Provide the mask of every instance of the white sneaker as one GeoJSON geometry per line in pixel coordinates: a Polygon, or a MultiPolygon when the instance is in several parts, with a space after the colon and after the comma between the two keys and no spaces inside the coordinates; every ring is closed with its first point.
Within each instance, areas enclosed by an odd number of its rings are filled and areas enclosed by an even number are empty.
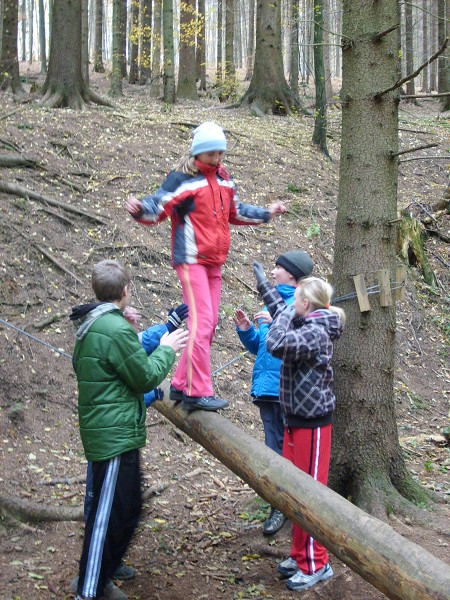
{"type": "Polygon", "coordinates": [[[299,569],[296,562],[293,558],[289,557],[289,558],[282,562],[277,566],[277,570],[284,578],[291,577],[296,574],[299,569]]]}
{"type": "Polygon", "coordinates": [[[296,574],[289,578],[286,583],[287,587],[291,590],[303,590],[312,587],[321,581],[324,581],[331,578],[334,574],[332,568],[328,562],[325,566],[311,575],[306,575],[299,569],[296,574]]]}

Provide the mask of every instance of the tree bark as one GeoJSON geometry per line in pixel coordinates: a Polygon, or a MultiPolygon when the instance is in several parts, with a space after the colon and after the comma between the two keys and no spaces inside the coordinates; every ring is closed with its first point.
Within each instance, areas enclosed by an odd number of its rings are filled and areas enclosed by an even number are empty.
{"type": "Polygon", "coordinates": [[[295,97],[299,98],[299,61],[300,57],[299,52],[299,28],[300,8],[300,4],[299,0],[291,0],[292,7],[291,8],[292,15],[290,31],[291,31],[290,58],[290,87],[295,97]]]}
{"type": "Polygon", "coordinates": [[[82,72],[85,83],[89,86],[89,21],[88,0],[81,0],[81,20],[82,24],[81,29],[81,56],[82,72]]]}
{"type": "MultiPolygon", "coordinates": [[[[406,74],[412,73],[414,71],[414,67],[413,30],[413,16],[412,5],[409,1],[404,4],[405,16],[405,39],[406,67],[406,74]]],[[[415,95],[415,82],[413,78],[406,83],[406,95],[415,95]]],[[[415,103],[415,100],[411,101],[415,103]]]]}
{"type": "MultiPolygon", "coordinates": [[[[450,575],[448,566],[420,547],[404,538],[386,524],[370,516],[325,486],[319,483],[263,444],[250,436],[221,415],[199,411],[187,415],[181,408],[175,408],[173,403],[157,401],[153,406],[179,428],[200,444],[252,487],[259,495],[326,546],[337,557],[390,598],[397,600],[444,600],[448,598],[450,575]]],[[[165,381],[162,386],[167,397],[169,384],[165,381]]]]}
{"type": "Polygon", "coordinates": [[[39,36],[40,54],[41,70],[41,74],[46,74],[47,70],[46,40],[45,21],[45,13],[44,2],[43,0],[39,0],[39,36]]]}
{"type": "MultiPolygon", "coordinates": [[[[389,269],[391,274],[395,274],[397,229],[391,222],[397,219],[397,190],[398,158],[393,156],[398,152],[398,88],[377,99],[377,91],[390,88],[397,79],[397,35],[395,30],[376,42],[372,33],[387,30],[398,22],[396,0],[381,0],[371,5],[344,0],[343,40],[342,132],[339,195],[335,239],[333,282],[338,296],[353,291],[353,275],[362,274],[368,285],[376,280],[378,270],[389,269]]],[[[421,501],[429,498],[407,472],[399,443],[395,415],[394,371],[396,319],[395,304],[383,308],[375,296],[369,312],[360,312],[356,300],[344,305],[348,319],[345,334],[336,347],[335,364],[337,405],[330,482],[335,490],[372,514],[383,517],[391,508],[406,509],[408,505],[404,497],[421,501]]]]}
{"type": "Polygon", "coordinates": [[[217,35],[217,59],[215,81],[215,85],[220,89],[223,83],[223,2],[226,0],[218,0],[217,35]]]}
{"type": "Polygon", "coordinates": [[[323,0],[315,0],[314,13],[314,66],[316,106],[315,111],[315,123],[312,141],[325,156],[329,157],[326,140],[327,130],[327,100],[325,80],[324,58],[323,45],[323,0]]]}
{"type": "MultiPolygon", "coordinates": [[[[429,8],[429,0],[422,0],[422,59],[421,63],[425,63],[429,56],[428,33],[428,26],[429,16],[428,12],[429,8]]],[[[429,82],[429,69],[427,65],[422,72],[422,84],[421,91],[424,93],[430,93],[429,82]]]]}
{"type": "Polygon", "coordinates": [[[196,0],[182,0],[180,4],[180,34],[179,61],[177,95],[178,98],[192,99],[193,100],[198,98],[196,83],[196,69],[195,44],[197,17],[196,10],[196,0]]]}
{"type": "MultiPolygon", "coordinates": [[[[450,51],[447,45],[446,51],[438,58],[438,93],[446,93],[450,92],[450,51]]],[[[448,21],[450,14],[450,0],[438,0],[438,44],[441,48],[448,35],[450,28],[448,21]]],[[[445,111],[450,109],[450,97],[446,97],[442,103],[442,110],[445,111]]]]}
{"type": "Polygon", "coordinates": [[[94,64],[93,68],[94,72],[101,73],[105,73],[105,68],[103,62],[103,0],[95,0],[95,19],[94,52],[94,64]]]}
{"type": "Polygon", "coordinates": [[[162,0],[154,0],[153,8],[154,14],[153,23],[154,23],[152,36],[153,42],[152,65],[152,76],[153,80],[152,85],[152,91],[155,96],[160,96],[162,70],[161,65],[162,26],[162,0]]]}
{"type": "Polygon", "coordinates": [[[247,55],[246,68],[245,81],[250,81],[252,77],[253,73],[254,56],[255,48],[255,8],[256,0],[249,0],[249,25],[248,34],[247,55]]]}
{"type": "Polygon", "coordinates": [[[206,91],[206,29],[205,25],[206,21],[205,8],[205,0],[198,0],[197,21],[196,32],[197,30],[196,47],[196,75],[199,82],[199,90],[206,91]]]}
{"type": "Polygon", "coordinates": [[[118,97],[123,96],[122,83],[124,58],[123,53],[122,18],[122,0],[113,0],[112,34],[113,43],[112,48],[113,55],[112,58],[112,64],[111,83],[109,93],[110,97],[118,97]]]}
{"type": "Polygon", "coordinates": [[[90,101],[103,105],[112,106],[109,102],[91,91],[83,78],[81,66],[81,4],[79,0],[59,0],[53,4],[53,15],[50,56],[47,76],[42,91],[43,96],[42,103],[52,108],[67,107],[74,109],[84,109],[90,101]]]}
{"type": "Polygon", "coordinates": [[[35,502],[16,497],[9,496],[1,492],[0,497],[0,510],[4,511],[18,519],[30,522],[55,521],[83,521],[83,507],[55,506],[44,506],[35,502]]]}
{"type": "Polygon", "coordinates": [[[0,90],[10,90],[14,94],[20,96],[25,96],[25,91],[20,81],[18,56],[17,47],[18,19],[18,0],[4,0],[3,12],[0,63],[0,90]]]}
{"type": "Polygon", "coordinates": [[[257,11],[256,44],[254,72],[249,88],[240,101],[240,105],[248,104],[252,112],[257,115],[261,115],[269,113],[280,114],[286,114],[295,113],[302,109],[300,102],[294,95],[288,85],[284,76],[281,42],[281,28],[279,20],[279,0],[258,0],[257,11]]]}
{"type": "Polygon", "coordinates": [[[130,66],[128,80],[130,84],[136,84],[139,79],[139,67],[138,63],[139,45],[140,32],[139,21],[140,20],[139,13],[140,6],[138,0],[131,3],[131,11],[132,19],[130,35],[130,44],[131,48],[130,53],[130,66]]]}
{"type": "Polygon", "coordinates": [[[174,104],[176,101],[175,85],[174,62],[173,18],[173,0],[163,0],[162,5],[162,11],[164,54],[163,92],[163,100],[168,104],[174,104]]]}
{"type": "Polygon", "coordinates": [[[237,87],[235,60],[234,53],[235,21],[234,17],[235,5],[235,0],[225,0],[225,58],[224,79],[221,94],[221,100],[225,100],[233,96],[237,87]]]}

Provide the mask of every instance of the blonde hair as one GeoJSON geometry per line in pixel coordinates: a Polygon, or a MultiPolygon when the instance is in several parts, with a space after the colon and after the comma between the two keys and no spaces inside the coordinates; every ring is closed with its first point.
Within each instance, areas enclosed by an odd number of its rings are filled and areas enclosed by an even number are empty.
{"type": "Polygon", "coordinates": [[[196,176],[199,171],[195,164],[195,157],[191,153],[189,149],[188,151],[183,154],[175,165],[174,168],[175,171],[180,172],[187,175],[196,176]]]}
{"type": "Polygon", "coordinates": [[[92,276],[92,287],[97,299],[102,302],[109,301],[114,301],[121,300],[124,288],[131,283],[131,279],[130,274],[127,268],[123,266],[117,261],[107,259],[96,264],[93,269],[92,276]]]}
{"type": "Polygon", "coordinates": [[[298,285],[300,298],[308,299],[313,309],[326,308],[337,314],[343,325],[345,325],[346,317],[344,310],[334,306],[330,306],[330,303],[333,292],[333,287],[326,281],[317,277],[306,277],[308,278],[301,279],[298,285]]]}

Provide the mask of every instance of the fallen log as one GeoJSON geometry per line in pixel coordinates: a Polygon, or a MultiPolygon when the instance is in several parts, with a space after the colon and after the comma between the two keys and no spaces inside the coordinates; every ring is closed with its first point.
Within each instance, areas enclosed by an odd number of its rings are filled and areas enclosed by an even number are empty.
{"type": "MultiPolygon", "coordinates": [[[[198,411],[189,414],[169,401],[156,401],[153,406],[179,428],[200,444],[252,487],[259,495],[322,543],[339,559],[388,597],[397,600],[450,600],[450,567],[419,546],[406,539],[385,523],[366,513],[295,467],[289,462],[246,433],[220,414],[198,411]]],[[[167,399],[169,393],[169,386],[166,381],[162,385],[167,399]]]]}
{"type": "Polygon", "coordinates": [[[44,505],[28,500],[8,495],[5,493],[0,493],[0,509],[20,520],[24,520],[28,522],[57,521],[83,521],[83,506],[72,507],[66,506],[44,505]]]}

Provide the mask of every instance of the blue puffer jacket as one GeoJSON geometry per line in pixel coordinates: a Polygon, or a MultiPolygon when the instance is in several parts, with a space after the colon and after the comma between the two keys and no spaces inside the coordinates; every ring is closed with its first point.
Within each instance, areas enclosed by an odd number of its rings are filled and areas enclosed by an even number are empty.
{"type": "MultiPolygon", "coordinates": [[[[270,325],[261,322],[258,329],[252,325],[249,329],[244,331],[236,328],[239,337],[246,349],[256,356],[255,362],[252,375],[252,382],[251,395],[256,402],[261,397],[271,397],[274,401],[278,401],[279,391],[281,360],[271,355],[266,348],[266,338],[270,325]]],[[[288,305],[292,304],[294,300],[295,287],[282,284],[277,286],[277,290],[288,305]]],[[[263,398],[267,401],[271,398],[263,398]]],[[[265,306],[263,310],[267,310],[265,306]]]]}

